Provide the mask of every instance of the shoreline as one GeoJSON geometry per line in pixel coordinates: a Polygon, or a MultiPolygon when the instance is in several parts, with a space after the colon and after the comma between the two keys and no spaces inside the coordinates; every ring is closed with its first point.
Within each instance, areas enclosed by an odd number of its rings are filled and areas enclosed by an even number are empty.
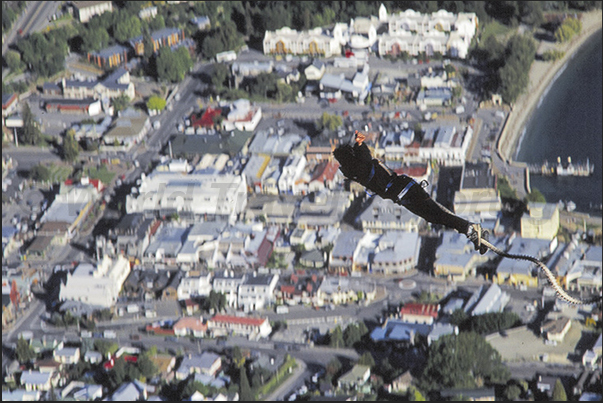
{"type": "Polygon", "coordinates": [[[583,14],[581,20],[583,25],[581,34],[574,38],[570,42],[562,44],[553,43],[549,46],[542,41],[538,42],[538,52],[544,47],[565,51],[563,58],[553,62],[547,62],[535,60],[531,67],[528,87],[512,107],[496,145],[497,151],[503,160],[510,164],[524,167],[523,163],[514,161],[513,159],[521,146],[521,142],[526,125],[535,110],[540,104],[554,82],[564,71],[568,62],[586,41],[603,28],[602,17],[602,10],[598,10],[583,14]]]}

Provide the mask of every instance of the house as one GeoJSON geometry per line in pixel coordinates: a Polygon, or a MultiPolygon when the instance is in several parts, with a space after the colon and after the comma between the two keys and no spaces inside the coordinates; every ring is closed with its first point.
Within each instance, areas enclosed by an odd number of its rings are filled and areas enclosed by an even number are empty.
{"type": "Polygon", "coordinates": [[[177,292],[179,301],[192,298],[208,296],[212,288],[212,272],[201,275],[184,277],[178,286],[177,292]]]}
{"type": "Polygon", "coordinates": [[[440,307],[439,304],[405,303],[400,309],[400,318],[402,321],[410,323],[427,324],[431,325],[437,320],[440,307]]]}
{"type": "Polygon", "coordinates": [[[28,259],[35,260],[46,260],[48,254],[52,248],[53,237],[45,236],[36,236],[33,241],[29,246],[26,253],[28,259]]]}
{"type": "Polygon", "coordinates": [[[374,299],[376,294],[376,284],[355,278],[339,277],[325,277],[317,290],[316,294],[315,305],[322,306],[332,304],[336,305],[363,300],[370,301],[374,299]]]}
{"type": "Polygon", "coordinates": [[[122,402],[127,401],[134,401],[147,400],[148,394],[146,385],[141,382],[137,380],[136,381],[130,382],[125,383],[119,386],[111,396],[104,400],[111,401],[118,401],[122,402]]]}
{"type": "MultiPolygon", "coordinates": [[[[131,81],[129,72],[124,66],[119,66],[104,78],[100,80],[93,80],[89,79],[85,81],[62,79],[63,98],[79,100],[91,98],[95,99],[114,98],[124,95],[131,99],[135,98],[135,86],[131,81]]],[[[123,55],[115,52],[122,52],[124,49],[116,48],[110,48],[94,54],[89,54],[90,60],[97,60],[101,65],[105,63],[118,65],[123,55]]],[[[65,106],[61,106],[61,111],[71,111],[65,106]]],[[[49,107],[47,104],[47,111],[49,107]]]]}
{"type": "Polygon", "coordinates": [[[41,401],[42,393],[38,390],[33,390],[29,391],[22,389],[16,389],[14,390],[5,390],[2,394],[3,400],[8,401],[41,401]]]}
{"type": "Polygon", "coordinates": [[[109,308],[114,305],[124,282],[129,274],[130,270],[130,263],[122,256],[120,255],[114,260],[105,255],[99,263],[95,266],[89,263],[81,263],[77,266],[72,274],[68,274],[66,283],[60,285],[59,300],[64,301],[70,300],[83,302],[90,305],[102,308],[109,308]]]}
{"type": "Polygon", "coordinates": [[[274,303],[275,299],[275,291],[279,276],[278,274],[266,275],[256,274],[254,271],[254,275],[248,277],[239,285],[238,294],[238,307],[246,312],[250,312],[260,310],[274,303]]]}
{"type": "Polygon", "coordinates": [[[160,270],[156,269],[138,270],[132,270],[126,279],[123,285],[123,293],[129,298],[138,299],[136,300],[144,299],[145,301],[152,300],[160,296],[162,291],[168,284],[170,280],[170,272],[166,270],[160,270]]]}
{"type": "Polygon", "coordinates": [[[2,94],[2,111],[3,125],[4,123],[4,118],[5,118],[13,114],[17,110],[19,98],[17,93],[9,93],[7,94],[2,94]]]}
{"type": "Polygon", "coordinates": [[[602,252],[603,248],[601,246],[591,245],[581,258],[575,261],[565,277],[566,284],[566,288],[572,290],[586,290],[592,293],[601,292],[602,286],[602,252]]]}
{"type": "Polygon", "coordinates": [[[532,238],[543,239],[551,241],[556,237],[559,227],[559,208],[557,204],[549,203],[532,203],[528,203],[528,211],[521,216],[521,234],[522,238],[532,238]]]}
{"type": "Polygon", "coordinates": [[[172,226],[162,226],[148,246],[143,255],[146,260],[152,262],[163,262],[172,264],[175,263],[178,253],[187,238],[188,227],[172,226]]]}
{"type": "Polygon", "coordinates": [[[226,296],[226,300],[229,307],[238,307],[238,294],[239,286],[246,280],[247,276],[246,274],[235,274],[233,270],[224,270],[223,272],[214,274],[212,285],[215,292],[224,294],[226,296]]]}
{"type": "Polygon", "coordinates": [[[93,16],[100,15],[106,12],[112,12],[113,10],[112,1],[71,1],[75,16],[81,23],[85,23],[89,21],[93,16]]]}
{"type": "Polygon", "coordinates": [[[559,342],[563,342],[565,336],[571,327],[571,319],[566,317],[562,317],[558,319],[552,320],[546,322],[541,326],[540,331],[543,336],[546,340],[559,342]]]}
{"type": "Polygon", "coordinates": [[[308,192],[314,192],[326,189],[333,189],[336,184],[336,176],[338,172],[339,164],[336,160],[326,160],[318,163],[314,169],[308,185],[308,192]]]}
{"type": "Polygon", "coordinates": [[[60,394],[60,398],[63,400],[71,399],[78,400],[92,401],[101,399],[103,395],[103,388],[101,385],[89,384],[85,384],[84,382],[76,381],[71,381],[66,387],[61,390],[60,394]]]}
{"type": "Polygon", "coordinates": [[[177,301],[177,288],[180,283],[183,276],[183,271],[179,270],[176,273],[172,274],[169,284],[163,289],[162,294],[162,300],[168,300],[177,301]]]}
{"type": "Polygon", "coordinates": [[[172,380],[167,378],[173,378],[173,371],[175,367],[176,363],[176,357],[168,354],[159,354],[148,357],[155,365],[157,368],[161,378],[169,381],[172,380]]]}
{"type": "Polygon", "coordinates": [[[136,144],[140,143],[150,130],[151,126],[149,117],[133,110],[122,111],[122,115],[115,120],[109,130],[103,135],[103,144],[100,149],[104,151],[110,150],[117,151],[128,151],[136,144]]]}
{"type": "Polygon", "coordinates": [[[213,336],[232,334],[245,336],[251,339],[266,338],[271,334],[272,328],[268,319],[267,318],[249,317],[242,317],[219,314],[208,320],[208,329],[213,336]]]}
{"type": "Polygon", "coordinates": [[[140,10],[138,14],[140,19],[151,19],[156,17],[157,15],[158,10],[156,6],[152,6],[150,7],[146,7],[140,10]]]}
{"type": "Polygon", "coordinates": [[[215,377],[222,366],[222,360],[220,356],[214,353],[206,351],[201,354],[191,354],[185,355],[176,373],[176,379],[181,380],[188,378],[192,374],[203,374],[215,377]]]}
{"type": "Polygon", "coordinates": [[[211,22],[208,16],[198,16],[191,18],[190,23],[195,26],[198,30],[203,30],[210,29],[211,27],[211,22]]]}
{"type": "Polygon", "coordinates": [[[258,106],[252,106],[249,100],[245,99],[240,99],[231,103],[225,119],[223,120],[222,125],[225,131],[229,131],[238,130],[242,131],[253,132],[259,123],[262,117],[262,109],[258,106]]]}
{"type": "Polygon", "coordinates": [[[318,230],[322,228],[338,228],[346,211],[351,205],[353,196],[348,192],[340,190],[329,191],[325,189],[310,193],[302,199],[297,212],[297,227],[301,229],[307,229],[318,230]]]}
{"type": "Polygon", "coordinates": [[[65,245],[76,235],[71,232],[71,223],[64,221],[48,221],[43,223],[39,230],[37,232],[38,236],[48,237],[52,237],[52,244],[57,245],[65,245]]]}
{"type": "Polygon", "coordinates": [[[91,364],[98,364],[102,362],[103,361],[103,357],[101,353],[96,351],[90,350],[88,350],[84,355],[84,361],[91,364]]]}
{"type": "Polygon", "coordinates": [[[339,378],[337,382],[338,388],[345,390],[359,390],[363,388],[367,383],[370,377],[371,373],[370,367],[365,365],[360,365],[356,364],[352,369],[344,374],[339,378]]]}
{"type": "Polygon", "coordinates": [[[313,59],[311,64],[307,66],[304,70],[304,74],[306,75],[306,79],[310,81],[317,81],[321,79],[325,72],[326,68],[326,64],[319,59],[313,59]]]}
{"type": "Polygon", "coordinates": [[[359,241],[365,234],[361,231],[353,230],[351,231],[342,231],[337,237],[334,243],[333,248],[330,253],[329,262],[329,270],[333,272],[351,272],[354,261],[354,256],[359,241]]]}
{"type": "Polygon", "coordinates": [[[22,372],[20,381],[22,386],[28,391],[48,391],[57,386],[60,376],[58,372],[44,372],[28,370],[23,372],[22,372]]]}
{"type": "Polygon", "coordinates": [[[410,386],[412,386],[414,378],[412,375],[410,370],[403,373],[393,380],[390,383],[387,387],[388,393],[406,394],[410,386]]]}
{"type": "Polygon", "coordinates": [[[503,312],[510,299],[510,295],[506,292],[502,291],[500,287],[496,284],[492,284],[488,285],[483,285],[476,291],[472,295],[466,303],[463,310],[470,315],[473,316],[481,315],[489,313],[498,313],[503,312]]]}
{"type": "Polygon", "coordinates": [[[207,332],[208,326],[201,319],[193,317],[184,317],[180,318],[173,326],[175,336],[186,336],[191,335],[198,338],[205,337],[207,332]]]}
{"type": "Polygon", "coordinates": [[[78,348],[69,347],[69,348],[64,347],[59,349],[55,349],[53,352],[53,357],[59,362],[63,364],[77,364],[80,360],[80,349],[78,348]]]}
{"type": "Polygon", "coordinates": [[[316,274],[308,274],[304,271],[298,272],[293,274],[279,286],[277,293],[277,300],[288,305],[305,304],[312,304],[315,300],[317,291],[323,279],[323,277],[316,274]]]}

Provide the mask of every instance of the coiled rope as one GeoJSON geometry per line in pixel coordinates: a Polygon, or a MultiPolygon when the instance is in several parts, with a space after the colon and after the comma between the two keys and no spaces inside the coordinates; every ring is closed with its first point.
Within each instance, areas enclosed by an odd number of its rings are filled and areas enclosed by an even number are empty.
{"type": "Polygon", "coordinates": [[[571,304],[578,305],[587,305],[595,303],[601,300],[601,296],[585,300],[575,298],[569,295],[561,286],[549,268],[539,260],[529,255],[522,255],[510,254],[498,248],[482,238],[480,242],[495,253],[503,257],[519,260],[524,260],[532,262],[539,266],[546,276],[550,284],[555,291],[559,299],[563,300],[571,304]]]}

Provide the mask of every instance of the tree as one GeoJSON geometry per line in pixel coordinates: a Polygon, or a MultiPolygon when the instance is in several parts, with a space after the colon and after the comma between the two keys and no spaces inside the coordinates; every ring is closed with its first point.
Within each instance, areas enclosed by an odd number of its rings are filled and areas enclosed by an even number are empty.
{"type": "Polygon", "coordinates": [[[112,101],[115,112],[116,113],[126,109],[130,103],[130,99],[127,95],[123,94],[122,94],[117,97],[113,98],[112,101]]]}
{"type": "Polygon", "coordinates": [[[220,91],[224,87],[224,83],[229,76],[230,72],[227,66],[223,64],[217,64],[217,63],[213,65],[214,67],[214,71],[212,76],[211,81],[216,91],[220,91]]]}
{"type": "Polygon", "coordinates": [[[506,382],[510,377],[509,371],[502,362],[500,354],[481,336],[472,332],[462,332],[458,336],[448,335],[439,339],[430,346],[427,363],[420,379],[420,383],[424,389],[431,391],[443,388],[473,388],[483,386],[485,382],[492,383],[506,382]]]}
{"type": "Polygon", "coordinates": [[[12,72],[16,72],[20,71],[22,67],[21,56],[18,52],[10,49],[6,51],[5,61],[7,65],[7,66],[12,72]]]}
{"type": "Polygon", "coordinates": [[[157,71],[157,79],[173,82],[179,82],[183,80],[187,72],[192,68],[193,64],[192,60],[188,51],[184,46],[172,51],[169,47],[165,46],[160,48],[156,59],[157,71]]]}
{"type": "Polygon", "coordinates": [[[345,346],[345,345],[341,328],[339,325],[329,334],[329,346],[335,348],[341,348],[345,346]]]}
{"type": "Polygon", "coordinates": [[[42,139],[42,135],[39,127],[27,102],[25,102],[22,111],[23,122],[22,135],[21,142],[30,145],[38,145],[42,139]]]}
{"type": "Polygon", "coordinates": [[[109,355],[113,356],[117,351],[119,349],[119,345],[116,343],[107,340],[99,339],[95,339],[94,342],[95,349],[99,352],[105,357],[109,355]]]}
{"type": "Polygon", "coordinates": [[[368,330],[362,321],[358,323],[352,323],[347,326],[343,333],[344,342],[346,347],[354,347],[356,343],[361,342],[362,338],[368,331],[368,330]]]}
{"type": "Polygon", "coordinates": [[[531,192],[526,196],[526,202],[542,203],[546,203],[546,199],[544,195],[541,193],[539,189],[535,188],[533,188],[531,192]]]}
{"type": "Polygon", "coordinates": [[[342,364],[337,357],[334,357],[334,358],[330,360],[326,367],[325,372],[328,382],[330,382],[335,375],[341,370],[342,366],[342,364]]]}
{"type": "Polygon", "coordinates": [[[244,355],[243,355],[240,347],[238,346],[234,346],[232,352],[232,359],[234,363],[236,368],[239,369],[243,367],[245,363],[246,359],[244,355]]]}
{"type": "Polygon", "coordinates": [[[150,358],[145,354],[138,357],[137,364],[138,369],[141,375],[148,379],[152,378],[156,374],[158,373],[158,368],[150,358]]]}
{"type": "Polygon", "coordinates": [[[165,108],[166,104],[166,100],[161,97],[156,95],[152,95],[148,100],[146,104],[148,110],[152,110],[161,111],[165,108]]]}
{"type": "Polygon", "coordinates": [[[358,365],[365,365],[371,367],[375,366],[375,362],[373,357],[371,353],[367,351],[368,352],[363,353],[361,357],[359,358],[358,365]]]}
{"type": "Polygon", "coordinates": [[[338,127],[342,126],[343,122],[341,117],[337,115],[331,115],[326,112],[323,112],[322,116],[316,123],[316,127],[318,131],[325,129],[332,131],[336,130],[338,127]]]}
{"type": "Polygon", "coordinates": [[[32,168],[29,175],[32,180],[44,182],[51,180],[51,173],[49,169],[44,165],[39,164],[32,167],[32,168]]]}
{"type": "Polygon", "coordinates": [[[239,369],[240,376],[239,380],[240,396],[240,401],[255,401],[255,397],[251,388],[247,375],[245,367],[244,366],[239,369]]]}
{"type": "Polygon", "coordinates": [[[407,397],[409,401],[426,401],[426,400],[422,393],[415,387],[414,386],[410,386],[407,392],[407,397]]]}
{"type": "Polygon", "coordinates": [[[69,129],[67,132],[63,141],[63,158],[69,162],[73,162],[77,159],[79,155],[80,147],[75,137],[75,132],[73,129],[69,129]]]}
{"type": "Polygon", "coordinates": [[[564,387],[560,379],[558,378],[555,383],[552,395],[552,400],[555,401],[567,401],[567,395],[564,387]]]}
{"type": "Polygon", "coordinates": [[[17,360],[21,363],[27,363],[36,357],[36,355],[34,351],[31,347],[29,342],[21,337],[17,340],[16,352],[17,360]]]}

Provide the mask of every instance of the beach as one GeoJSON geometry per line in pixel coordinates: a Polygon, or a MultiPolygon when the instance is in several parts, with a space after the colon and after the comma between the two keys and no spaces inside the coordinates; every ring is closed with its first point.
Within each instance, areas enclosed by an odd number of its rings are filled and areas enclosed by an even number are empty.
{"type": "Polygon", "coordinates": [[[528,88],[517,100],[513,105],[505,125],[501,133],[497,146],[499,155],[506,161],[511,162],[520,143],[521,136],[526,124],[532,113],[554,81],[565,67],[566,63],[585,41],[602,28],[602,10],[597,10],[582,14],[582,32],[567,43],[554,43],[543,41],[537,42],[537,54],[550,49],[555,49],[565,52],[562,58],[553,62],[546,62],[539,60],[535,60],[530,71],[528,88]]]}

